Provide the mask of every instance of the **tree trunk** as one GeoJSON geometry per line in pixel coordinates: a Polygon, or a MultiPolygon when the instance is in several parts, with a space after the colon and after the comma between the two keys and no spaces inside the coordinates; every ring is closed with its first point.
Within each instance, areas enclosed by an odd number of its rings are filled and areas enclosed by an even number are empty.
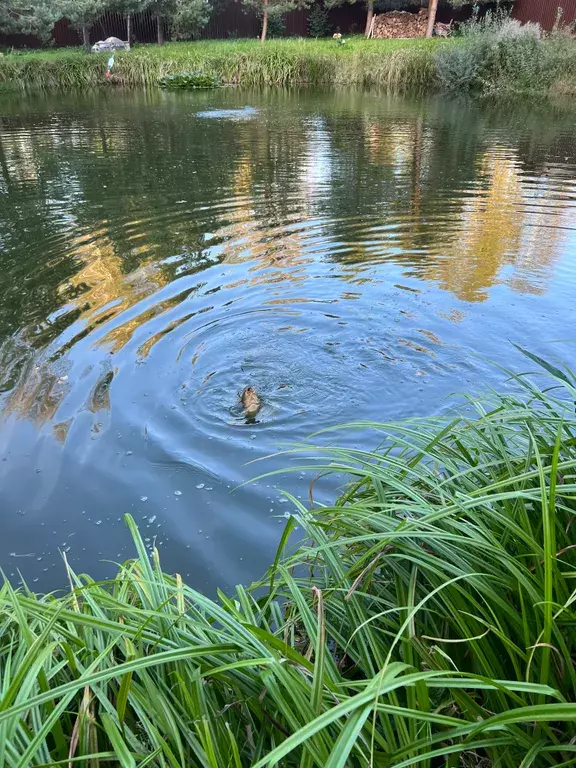
{"type": "Polygon", "coordinates": [[[414,221],[420,221],[421,215],[422,187],[422,157],[423,151],[422,147],[423,141],[423,119],[420,115],[416,120],[414,133],[413,152],[412,175],[413,180],[412,185],[411,213],[414,221]]]}
{"type": "Polygon", "coordinates": [[[132,17],[131,13],[127,13],[127,39],[128,45],[131,45],[132,35],[132,17]]]}
{"type": "Polygon", "coordinates": [[[367,0],[367,16],[365,32],[365,37],[368,37],[370,33],[374,14],[374,0],[367,0]]]}
{"type": "Polygon", "coordinates": [[[161,16],[157,16],[157,41],[159,46],[163,46],[165,41],[164,32],[164,27],[163,20],[161,16]]]}
{"type": "Polygon", "coordinates": [[[262,25],[261,42],[264,43],[267,37],[268,21],[268,0],[264,0],[263,24],[262,25]]]}
{"type": "Polygon", "coordinates": [[[82,29],[83,44],[84,50],[88,53],[91,51],[90,38],[89,34],[90,30],[88,24],[83,24],[82,29]]]}
{"type": "Polygon", "coordinates": [[[429,0],[428,22],[426,35],[427,39],[432,37],[435,24],[438,4],[438,0],[429,0]]]}

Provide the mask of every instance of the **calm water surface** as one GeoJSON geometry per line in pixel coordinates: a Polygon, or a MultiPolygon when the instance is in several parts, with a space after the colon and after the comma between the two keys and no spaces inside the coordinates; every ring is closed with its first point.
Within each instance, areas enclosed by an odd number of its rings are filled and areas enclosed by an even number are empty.
{"type": "Polygon", "coordinates": [[[576,365],[576,345],[551,343],[575,337],[576,243],[576,111],[565,105],[472,105],[441,101],[394,101],[376,94],[257,93],[228,90],[216,93],[182,94],[105,92],[88,96],[19,97],[0,100],[0,566],[17,581],[19,570],[34,589],[52,589],[64,584],[61,549],[75,567],[102,578],[133,552],[121,516],[131,511],[151,544],[155,538],[166,566],[203,590],[259,577],[269,562],[289,507],[279,489],[307,497],[306,479],[295,474],[236,487],[261,473],[286,466],[286,457],[250,463],[322,428],[355,419],[385,420],[442,411],[449,393],[503,384],[504,375],[484,358],[526,370],[511,341],[576,365]],[[256,424],[246,424],[238,407],[239,392],[249,384],[262,394],[264,405],[256,424]]]}

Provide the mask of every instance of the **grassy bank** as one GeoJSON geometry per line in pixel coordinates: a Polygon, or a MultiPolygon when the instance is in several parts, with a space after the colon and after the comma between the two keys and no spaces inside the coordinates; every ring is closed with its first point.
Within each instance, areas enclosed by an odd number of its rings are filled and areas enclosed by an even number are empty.
{"type": "Polygon", "coordinates": [[[469,403],[470,416],[386,425],[361,425],[364,444],[380,446],[374,450],[317,449],[305,463],[352,479],[336,506],[308,511],[294,500],[296,518],[288,525],[281,551],[294,524],[303,525],[308,538],[292,555],[280,554],[264,583],[212,601],[161,570],[157,553],[150,559],[130,518],[139,558],[120,568],[114,581],[103,584],[70,573],[71,593],[60,597],[41,597],[5,584],[0,592],[0,763],[4,766],[162,766],[343,768],[357,766],[507,768],[574,765],[576,757],[576,631],[575,550],[576,376],[558,369],[548,369],[551,381],[517,378],[518,395],[507,394],[469,403]]]}
{"type": "MultiPolygon", "coordinates": [[[[540,41],[532,28],[521,27],[515,22],[507,20],[474,28],[466,37],[450,40],[367,40],[358,37],[350,39],[341,47],[332,40],[291,39],[268,41],[263,47],[257,40],[209,41],[137,47],[129,53],[117,53],[111,84],[133,87],[156,86],[161,77],[192,71],[201,72],[229,83],[252,87],[269,85],[283,87],[306,85],[321,87],[345,86],[376,87],[393,94],[430,92],[440,90],[488,93],[576,93],[576,41],[566,36],[540,41]]],[[[0,56],[0,89],[34,89],[83,88],[108,85],[104,77],[108,54],[86,54],[77,48],[0,56]]]]}
{"type": "MultiPolygon", "coordinates": [[[[220,77],[227,83],[237,83],[246,86],[293,86],[303,84],[325,87],[335,85],[379,86],[393,92],[425,89],[433,86],[436,80],[434,56],[436,49],[448,43],[434,40],[381,40],[367,41],[362,38],[350,38],[344,46],[339,46],[332,40],[315,40],[293,39],[268,41],[263,47],[257,40],[227,41],[209,41],[193,43],[173,43],[163,46],[140,46],[127,53],[117,53],[113,82],[126,86],[156,85],[160,77],[187,71],[200,71],[220,77]]],[[[0,58],[0,82],[17,84],[21,89],[88,87],[103,85],[108,54],[87,55],[78,50],[62,49],[22,55],[10,55],[0,58]]]]}

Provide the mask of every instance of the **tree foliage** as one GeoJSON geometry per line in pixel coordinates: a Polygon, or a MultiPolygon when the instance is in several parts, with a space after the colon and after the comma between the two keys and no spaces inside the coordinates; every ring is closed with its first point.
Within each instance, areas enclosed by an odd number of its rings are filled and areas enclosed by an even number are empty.
{"type": "Polygon", "coordinates": [[[308,8],[311,4],[313,0],[243,0],[243,4],[247,8],[253,9],[262,20],[262,27],[261,38],[264,43],[267,36],[269,20],[279,19],[290,11],[300,8],[308,8]]]}
{"type": "Polygon", "coordinates": [[[176,6],[171,21],[172,36],[176,39],[193,39],[197,37],[199,32],[207,23],[210,17],[212,8],[209,0],[176,0],[176,6]]]}
{"type": "Polygon", "coordinates": [[[328,12],[323,2],[316,2],[312,8],[309,17],[308,27],[310,36],[316,38],[327,37],[330,28],[329,23],[328,12]]]}
{"type": "MultiPolygon", "coordinates": [[[[163,43],[166,30],[170,29],[175,39],[193,39],[208,21],[212,8],[212,0],[0,0],[0,32],[7,34],[23,34],[36,36],[44,42],[48,42],[54,23],[62,18],[66,18],[72,27],[82,33],[84,45],[89,48],[89,31],[94,22],[107,11],[117,11],[129,15],[144,11],[150,11],[156,19],[159,45],[163,43]]],[[[270,26],[280,22],[285,14],[298,8],[306,8],[313,4],[316,11],[313,35],[318,36],[318,28],[323,32],[327,22],[325,10],[346,3],[354,4],[360,2],[366,3],[368,15],[366,26],[368,30],[374,11],[406,10],[428,5],[427,0],[323,0],[266,0],[241,0],[244,6],[255,11],[262,20],[262,40],[266,39],[270,26]]],[[[457,8],[467,5],[481,5],[490,0],[439,0],[440,7],[447,5],[457,8]]],[[[510,5],[514,0],[502,0],[510,5]]]]}
{"type": "Polygon", "coordinates": [[[148,5],[147,0],[108,0],[107,5],[107,10],[111,10],[126,14],[133,14],[145,11],[148,5]]]}
{"type": "Polygon", "coordinates": [[[71,27],[82,33],[83,44],[86,51],[90,51],[90,43],[89,32],[92,25],[107,9],[109,4],[109,0],[52,0],[59,11],[61,17],[67,19],[71,27]]]}
{"type": "Polygon", "coordinates": [[[108,11],[115,11],[129,15],[149,10],[157,20],[158,34],[158,42],[163,43],[165,30],[170,29],[175,39],[190,39],[196,37],[199,31],[208,21],[212,8],[210,0],[0,0],[0,32],[7,34],[20,34],[31,35],[38,38],[45,43],[49,42],[54,25],[59,19],[66,18],[71,27],[82,34],[85,49],[90,47],[89,32],[95,21],[108,11]]]}
{"type": "Polygon", "coordinates": [[[0,32],[7,34],[21,34],[35,36],[45,42],[49,40],[54,23],[62,16],[56,4],[50,0],[0,0],[0,32]]]}
{"type": "Polygon", "coordinates": [[[84,25],[90,26],[96,20],[107,10],[108,3],[104,0],[58,0],[54,3],[59,9],[61,17],[66,18],[72,27],[80,31],[84,25]]]}

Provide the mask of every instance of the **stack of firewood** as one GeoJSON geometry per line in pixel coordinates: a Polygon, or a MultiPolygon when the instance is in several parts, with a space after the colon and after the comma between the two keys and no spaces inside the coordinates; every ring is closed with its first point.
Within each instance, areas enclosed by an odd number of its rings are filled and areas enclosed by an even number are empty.
{"type": "Polygon", "coordinates": [[[426,32],[428,17],[427,9],[423,8],[416,14],[404,11],[395,11],[374,16],[371,36],[375,38],[406,38],[421,37],[425,36],[426,32]]]}

